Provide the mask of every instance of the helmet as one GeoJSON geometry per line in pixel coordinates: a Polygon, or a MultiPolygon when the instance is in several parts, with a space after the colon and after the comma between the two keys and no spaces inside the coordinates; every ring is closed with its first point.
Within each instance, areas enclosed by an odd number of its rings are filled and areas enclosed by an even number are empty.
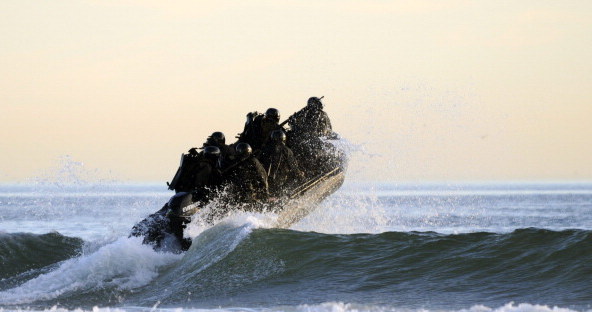
{"type": "Polygon", "coordinates": [[[220,146],[225,144],[225,135],[221,132],[217,131],[212,133],[211,136],[208,137],[207,142],[209,144],[213,145],[220,146]]]}
{"type": "Polygon", "coordinates": [[[214,146],[208,146],[204,148],[203,153],[206,159],[217,161],[219,159],[220,155],[220,150],[218,147],[214,146]]]}
{"type": "Polygon", "coordinates": [[[316,97],[311,97],[308,99],[307,106],[308,106],[315,109],[322,109],[323,107],[321,100],[323,97],[320,98],[316,97]]]}
{"type": "Polygon", "coordinates": [[[236,154],[242,157],[246,157],[251,155],[252,151],[252,150],[251,146],[247,143],[243,143],[245,142],[237,144],[235,148],[236,154]]]}
{"type": "Polygon", "coordinates": [[[272,131],[270,136],[272,141],[277,142],[281,142],[285,143],[286,141],[286,134],[281,130],[276,130],[272,131]]]}
{"type": "Polygon", "coordinates": [[[269,108],[265,113],[265,117],[279,122],[280,118],[280,114],[278,109],[274,108],[269,108]]]}

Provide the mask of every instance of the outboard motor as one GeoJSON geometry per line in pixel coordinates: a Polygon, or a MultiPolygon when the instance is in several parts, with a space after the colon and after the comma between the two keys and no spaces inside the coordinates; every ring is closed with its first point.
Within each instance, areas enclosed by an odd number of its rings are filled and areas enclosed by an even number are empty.
{"type": "Polygon", "coordinates": [[[190,219],[191,214],[189,214],[191,208],[198,206],[194,201],[194,194],[189,192],[179,192],[170,198],[169,202],[167,203],[168,209],[167,216],[171,217],[182,218],[190,219]]]}
{"type": "Polygon", "coordinates": [[[190,240],[183,237],[183,232],[187,225],[191,220],[191,216],[190,211],[187,211],[187,207],[197,206],[193,201],[193,194],[188,192],[179,192],[170,198],[169,202],[162,207],[159,211],[150,215],[135,225],[132,229],[130,236],[134,236],[143,237],[143,243],[152,245],[159,249],[164,247],[166,238],[174,235],[174,239],[179,243],[181,250],[187,250],[191,244],[190,240]]]}

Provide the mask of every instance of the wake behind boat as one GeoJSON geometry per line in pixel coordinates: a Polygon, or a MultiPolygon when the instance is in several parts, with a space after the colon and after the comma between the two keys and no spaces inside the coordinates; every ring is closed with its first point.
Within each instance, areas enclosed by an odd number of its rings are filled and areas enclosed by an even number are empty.
{"type": "Polygon", "coordinates": [[[203,145],[199,153],[195,147],[182,155],[180,167],[168,186],[177,193],[159,210],[134,226],[130,235],[144,238],[143,243],[153,245],[155,249],[174,250],[187,250],[191,244],[191,240],[183,235],[185,227],[194,217],[211,224],[236,211],[259,212],[270,212],[278,215],[275,227],[286,228],[308,215],[322,200],[336,191],[344,183],[347,158],[339,137],[332,129],[328,116],[323,110],[322,98],[313,97],[308,100],[307,106],[289,117],[286,121],[279,123],[280,117],[278,109],[270,108],[263,114],[252,112],[248,114],[244,130],[237,137],[237,142],[226,146],[223,132],[214,132],[203,145]]]}

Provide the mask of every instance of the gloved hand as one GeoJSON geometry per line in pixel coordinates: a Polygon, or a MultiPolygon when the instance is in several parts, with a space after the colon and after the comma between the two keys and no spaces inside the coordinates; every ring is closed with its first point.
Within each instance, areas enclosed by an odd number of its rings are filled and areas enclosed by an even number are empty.
{"type": "Polygon", "coordinates": [[[196,150],[198,149],[194,147],[190,149],[189,150],[188,152],[190,156],[196,156],[200,153],[196,150]]]}

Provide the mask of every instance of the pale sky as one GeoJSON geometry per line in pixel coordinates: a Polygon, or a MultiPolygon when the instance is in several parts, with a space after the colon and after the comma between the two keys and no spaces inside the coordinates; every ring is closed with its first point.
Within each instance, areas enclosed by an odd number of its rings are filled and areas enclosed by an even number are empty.
{"type": "Polygon", "coordinates": [[[88,175],[120,181],[169,181],[177,168],[180,154],[193,146],[200,146],[211,131],[224,131],[229,142],[242,129],[246,112],[276,107],[284,118],[305,105],[308,96],[322,96],[335,130],[351,143],[350,179],[406,181],[573,180],[592,180],[592,1],[390,1],[386,0],[202,1],[100,0],[41,1],[1,0],[0,11],[0,182],[23,182],[58,173],[82,162],[88,175]]]}

